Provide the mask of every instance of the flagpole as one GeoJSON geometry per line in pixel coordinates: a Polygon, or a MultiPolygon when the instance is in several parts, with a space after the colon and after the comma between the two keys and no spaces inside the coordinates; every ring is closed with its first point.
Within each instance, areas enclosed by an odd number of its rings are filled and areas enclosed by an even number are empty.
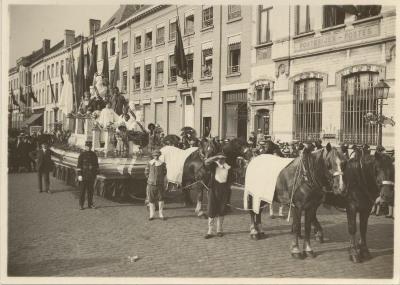
{"type": "Polygon", "coordinates": [[[75,73],[74,61],[72,48],[72,44],[70,44],[70,61],[71,59],[70,68],[70,72],[72,79],[70,79],[72,84],[72,85],[73,96],[75,100],[75,111],[78,112],[77,102],[75,86],[75,82],[74,71],[75,73]]]}

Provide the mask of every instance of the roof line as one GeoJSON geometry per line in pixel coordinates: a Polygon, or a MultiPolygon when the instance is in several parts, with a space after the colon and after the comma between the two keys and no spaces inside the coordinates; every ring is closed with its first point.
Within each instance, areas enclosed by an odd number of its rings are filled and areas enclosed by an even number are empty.
{"type": "Polygon", "coordinates": [[[115,25],[115,28],[120,29],[120,28],[133,22],[137,19],[139,19],[146,15],[147,14],[154,11],[154,12],[167,7],[172,6],[170,5],[155,5],[147,8],[137,14],[135,14],[123,21],[115,25]]]}

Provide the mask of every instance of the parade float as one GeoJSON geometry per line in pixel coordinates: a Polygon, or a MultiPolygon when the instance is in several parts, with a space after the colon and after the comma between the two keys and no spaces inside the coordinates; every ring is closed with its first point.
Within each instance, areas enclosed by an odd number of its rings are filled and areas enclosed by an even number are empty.
{"type": "MultiPolygon", "coordinates": [[[[140,110],[129,109],[131,116],[129,120],[124,120],[124,116],[118,116],[113,109],[105,107],[90,111],[86,111],[84,106],[77,111],[69,112],[62,126],[62,132],[65,136],[52,145],[51,149],[54,155],[52,156],[55,166],[54,177],[63,181],[68,185],[76,186],[76,170],[79,154],[83,150],[86,141],[92,141],[93,145],[92,150],[97,154],[99,163],[99,171],[95,183],[95,193],[109,199],[122,200],[127,197],[140,198],[145,198],[145,182],[144,169],[151,158],[147,146],[149,139],[149,135],[144,128],[141,119],[140,110]],[[121,136],[125,138],[121,149],[121,136]]],[[[97,100],[105,102],[107,89],[104,85],[98,83],[91,88],[91,101],[97,100]]],[[[62,109],[69,102],[60,102],[62,109]]]]}

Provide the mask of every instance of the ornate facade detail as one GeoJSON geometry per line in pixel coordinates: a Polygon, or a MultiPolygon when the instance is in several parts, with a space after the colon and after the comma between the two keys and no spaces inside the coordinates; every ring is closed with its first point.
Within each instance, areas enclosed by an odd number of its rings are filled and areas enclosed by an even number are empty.
{"type": "Polygon", "coordinates": [[[385,43],[385,56],[386,62],[390,62],[396,55],[396,46],[395,42],[389,42],[385,43]]]}
{"type": "Polygon", "coordinates": [[[280,76],[286,74],[284,75],[289,76],[289,70],[288,65],[289,67],[289,61],[285,61],[283,62],[279,62],[275,63],[275,74],[276,78],[279,78],[280,76]]]}

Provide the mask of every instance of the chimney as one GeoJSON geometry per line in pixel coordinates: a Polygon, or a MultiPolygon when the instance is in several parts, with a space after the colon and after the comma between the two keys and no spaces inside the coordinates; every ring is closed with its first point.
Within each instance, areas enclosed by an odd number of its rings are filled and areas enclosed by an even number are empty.
{"type": "Polygon", "coordinates": [[[50,49],[50,40],[48,39],[44,39],[42,42],[42,51],[43,53],[47,53],[50,49]]]}
{"type": "Polygon", "coordinates": [[[89,19],[89,27],[90,35],[93,35],[94,32],[98,32],[100,29],[101,24],[101,20],[91,19],[89,19]]]}
{"type": "Polygon", "coordinates": [[[64,37],[64,43],[65,47],[67,47],[71,45],[72,44],[74,44],[75,38],[75,31],[73,30],[65,30],[64,37]]]}

